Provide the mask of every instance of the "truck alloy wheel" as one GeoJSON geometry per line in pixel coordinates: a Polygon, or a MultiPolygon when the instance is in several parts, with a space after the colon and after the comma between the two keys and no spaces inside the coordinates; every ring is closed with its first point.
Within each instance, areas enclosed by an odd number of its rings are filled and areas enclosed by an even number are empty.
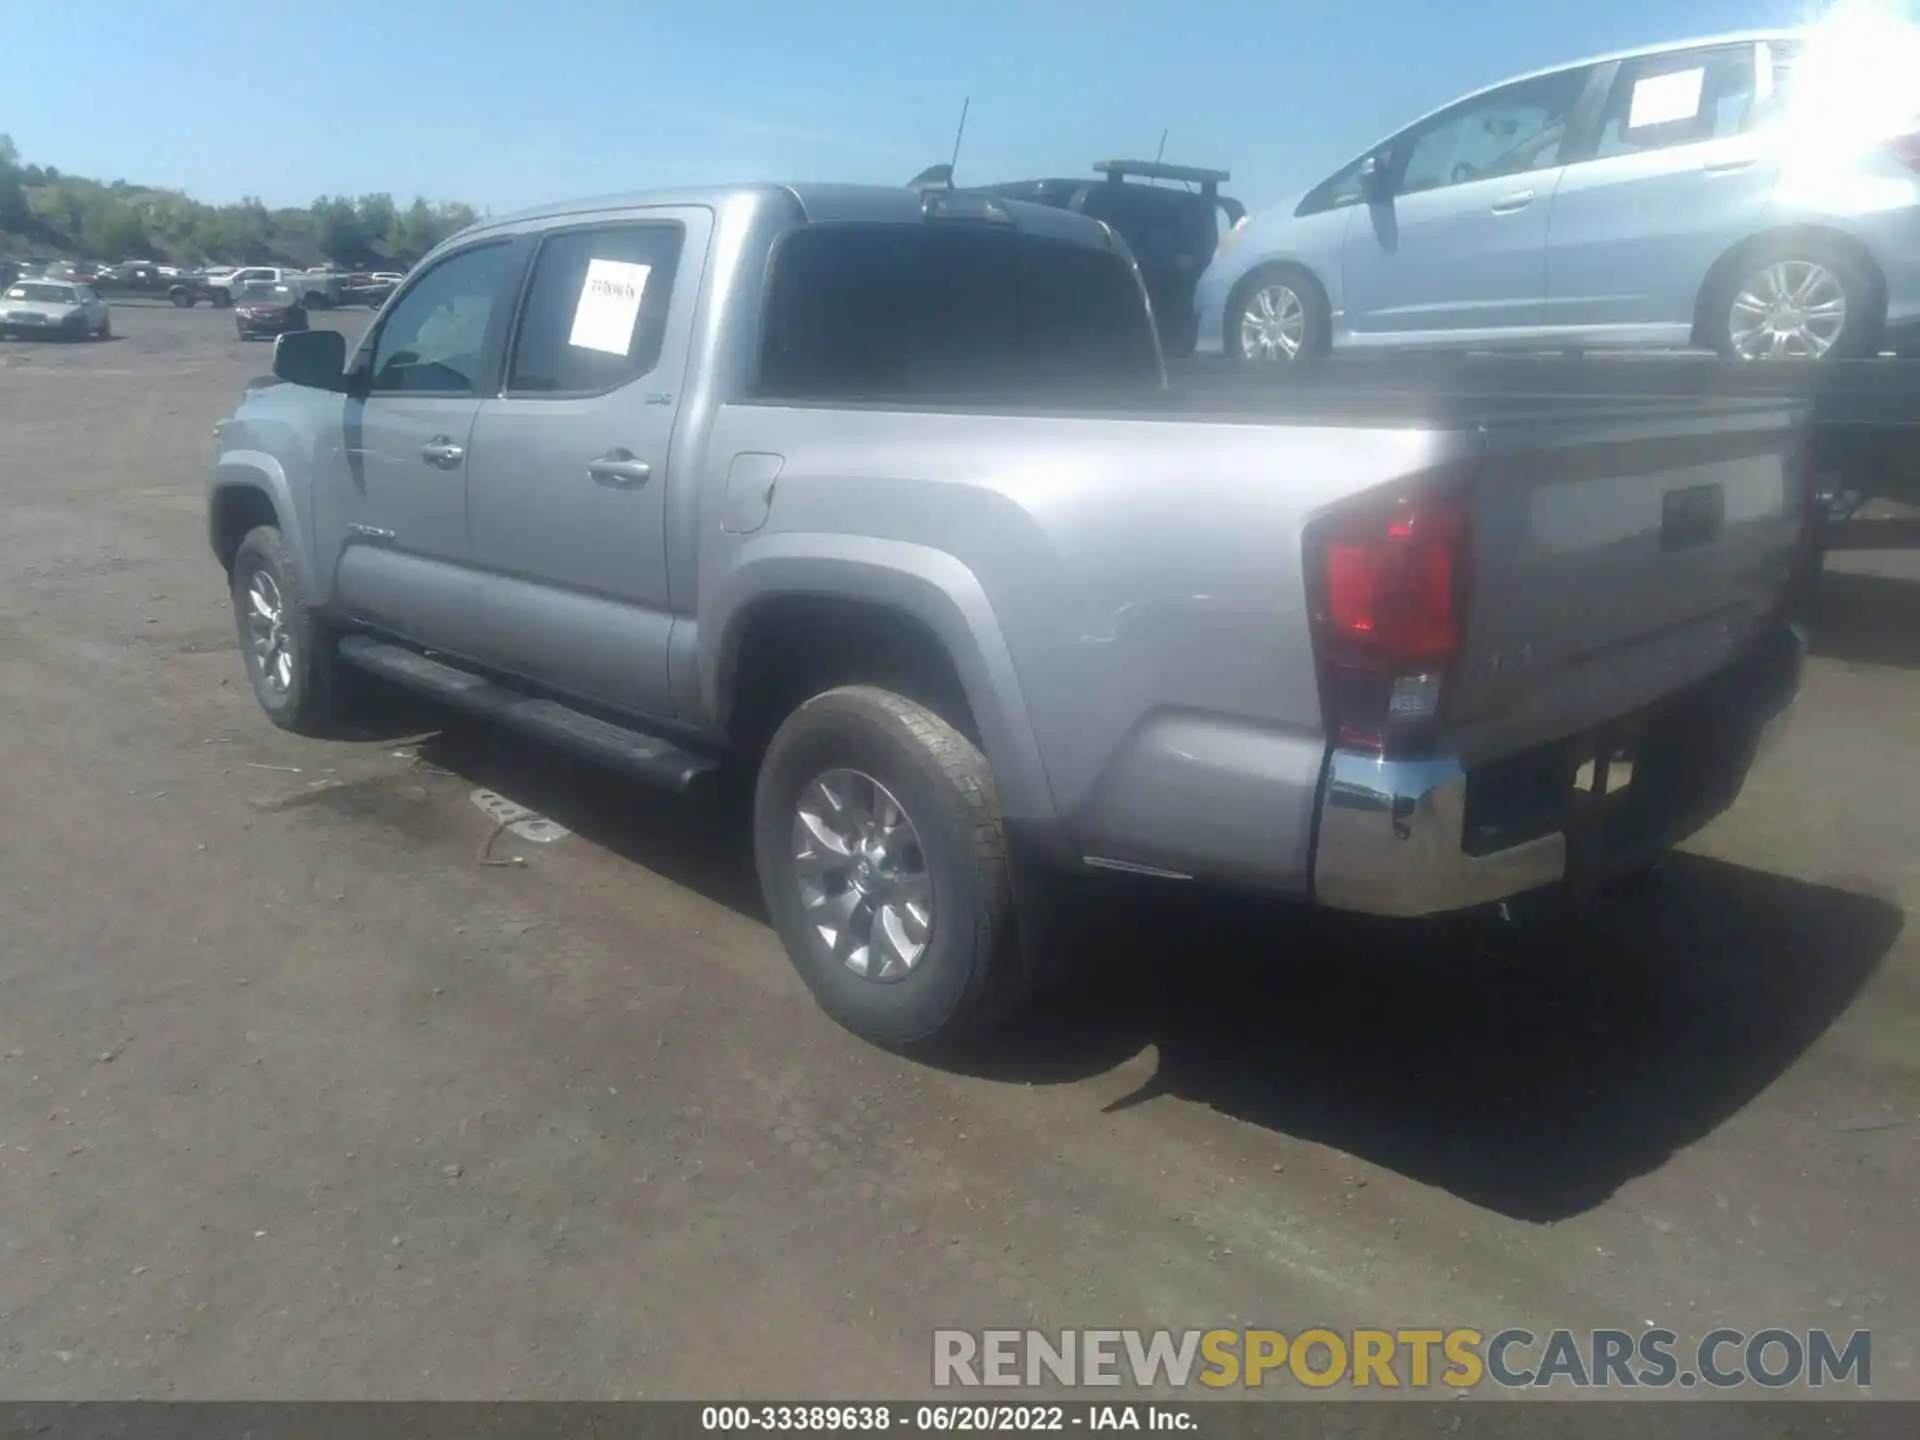
{"type": "Polygon", "coordinates": [[[278,699],[284,699],[292,684],[295,673],[294,639],[286,629],[286,605],[276,579],[268,568],[253,569],[246,577],[245,589],[247,644],[250,665],[267,691],[278,699]]]}
{"type": "Polygon", "coordinates": [[[939,1047],[967,1040],[1001,1019],[1029,989],[1013,942],[1012,903],[1004,838],[992,773],[981,751],[939,714],[898,694],[870,686],[847,686],[816,696],[791,713],[769,743],[757,780],[754,807],[755,858],[768,911],[792,961],[822,1007],[848,1029],[877,1044],[900,1049],[939,1047]]]}
{"type": "Polygon", "coordinates": [[[933,891],[917,832],[899,801],[877,780],[855,769],[837,768],[826,772],[804,789],[794,811],[792,868],[801,903],[815,932],[837,961],[870,981],[889,983],[903,979],[926,953],[933,927],[933,891]]]}
{"type": "Polygon", "coordinates": [[[331,632],[307,607],[281,532],[274,526],[261,526],[247,533],[236,550],[231,571],[231,598],[240,642],[255,697],[266,715],[281,728],[315,737],[334,733],[340,708],[341,690],[331,632]]]}

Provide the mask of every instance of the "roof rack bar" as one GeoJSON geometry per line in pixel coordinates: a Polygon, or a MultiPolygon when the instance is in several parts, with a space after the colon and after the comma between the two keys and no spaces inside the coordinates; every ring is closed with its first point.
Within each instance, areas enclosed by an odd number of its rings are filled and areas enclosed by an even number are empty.
{"type": "Polygon", "coordinates": [[[1231,181],[1230,172],[1136,160],[1121,159],[1097,162],[1092,168],[1112,180],[1121,180],[1129,176],[1187,182],[1216,186],[1231,181]]]}

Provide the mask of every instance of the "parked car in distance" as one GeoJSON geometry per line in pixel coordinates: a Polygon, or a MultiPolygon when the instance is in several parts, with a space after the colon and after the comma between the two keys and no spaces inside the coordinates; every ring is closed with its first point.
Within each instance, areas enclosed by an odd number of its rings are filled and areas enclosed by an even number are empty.
{"type": "Polygon", "coordinates": [[[196,273],[172,279],[168,282],[166,292],[171,303],[178,308],[192,308],[203,302],[220,307],[230,299],[230,292],[216,288],[196,273]]]}
{"type": "Polygon", "coordinates": [[[175,282],[155,263],[143,261],[131,261],[113,267],[101,273],[96,280],[96,288],[120,290],[136,293],[166,293],[175,282]]]}
{"type": "Polygon", "coordinates": [[[1765,31],[1622,52],[1504,82],[1441,108],[1369,150],[1292,202],[1257,215],[1229,237],[1201,280],[1196,297],[1199,351],[1279,364],[1299,363],[1338,348],[1526,348],[1703,347],[1740,360],[1847,358],[1906,343],[1920,325],[1920,118],[1869,135],[1827,134],[1812,100],[1796,101],[1795,69],[1816,42],[1813,31],[1765,31]]]}
{"type": "Polygon", "coordinates": [[[378,273],[369,275],[349,275],[342,279],[339,291],[339,303],[343,305],[363,304],[370,308],[378,308],[391,294],[399,282],[399,277],[378,273]]]}
{"type": "Polygon", "coordinates": [[[210,547],[228,580],[246,673],[267,716],[296,732],[351,722],[356,674],[372,673],[677,792],[705,783],[725,764],[755,776],[753,843],[768,914],[801,975],[828,1011],[865,1037],[900,1046],[949,1040],[989,1025],[1067,958],[1040,920],[1058,874],[1225,882],[1336,908],[1408,916],[1465,908],[1647,862],[1733,801],[1761,740],[1799,682],[1791,607],[1811,528],[1803,410],[1780,399],[1630,405],[1322,396],[1303,404],[1234,366],[1217,394],[1170,389],[1137,269],[1111,230],[1081,215],[964,192],[869,186],[722,186],[559,205],[478,224],[429,254],[352,348],[331,328],[281,338],[273,374],[218,426],[208,505],[210,547]]]}
{"type": "Polygon", "coordinates": [[[302,294],[289,284],[255,280],[241,285],[236,292],[233,306],[237,335],[242,340],[272,337],[309,328],[309,319],[302,294]]]}
{"type": "Polygon", "coordinates": [[[28,336],[65,339],[112,338],[110,309],[91,285],[68,281],[36,279],[15,281],[0,294],[0,338],[28,336]]]}
{"type": "Polygon", "coordinates": [[[329,272],[311,272],[288,267],[252,266],[248,267],[215,267],[181,283],[179,290],[185,293],[174,295],[174,304],[190,306],[205,297],[218,307],[232,306],[239,287],[255,282],[288,285],[299,292],[303,305],[309,309],[330,308],[340,302],[343,276],[329,272]]]}
{"type": "MultiPolygon", "coordinates": [[[[1082,214],[1110,225],[1131,250],[1147,289],[1164,351],[1173,357],[1191,353],[1195,342],[1194,289],[1224,235],[1247,214],[1244,205],[1219,191],[1231,178],[1229,172],[1136,160],[1109,160],[1093,166],[1100,179],[1054,178],[1004,182],[968,187],[968,192],[1045,205],[1082,214]]],[[[923,172],[912,184],[951,184],[951,166],[940,165],[923,172]]]]}

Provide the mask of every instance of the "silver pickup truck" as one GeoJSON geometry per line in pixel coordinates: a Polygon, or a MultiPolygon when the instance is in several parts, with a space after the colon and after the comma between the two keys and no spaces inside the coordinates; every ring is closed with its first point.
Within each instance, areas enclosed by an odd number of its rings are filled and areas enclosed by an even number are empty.
{"type": "Polygon", "coordinates": [[[1790,613],[1811,523],[1804,412],[1792,403],[1410,398],[1167,380],[1137,267],[1098,221],[988,197],[908,189],[756,186],[586,201],[482,223],[418,266],[354,349],[325,329],[278,340],[274,375],[221,424],[208,513],[256,696],[276,724],[314,734],[340,720],[363,673],[384,678],[678,791],[732,762],[755,774],[755,847],[767,908],[793,961],[825,1009],[862,1036],[903,1048],[979,1032],[1053,972],[1042,914],[1056,876],[1100,872],[1241,886],[1346,910],[1414,917],[1556,892],[1645,863],[1733,801],[1762,738],[1796,693],[1802,647],[1790,613]]]}

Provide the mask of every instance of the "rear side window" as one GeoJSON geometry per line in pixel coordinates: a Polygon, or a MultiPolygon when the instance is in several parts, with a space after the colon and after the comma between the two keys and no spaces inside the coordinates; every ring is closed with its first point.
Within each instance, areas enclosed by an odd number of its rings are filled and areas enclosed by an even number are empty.
{"type": "Polygon", "coordinates": [[[659,360],[685,230],[677,223],[656,222],[550,234],[541,242],[520,319],[507,382],[508,392],[527,395],[598,394],[618,388],[650,372],[659,360]]]}
{"type": "Polygon", "coordinates": [[[1755,108],[1756,52],[1751,44],[1631,59],[1621,65],[1601,116],[1595,158],[1602,159],[1731,137],[1746,128],[1755,108]]]}
{"type": "Polygon", "coordinates": [[[829,225],[795,231],[779,247],[771,279],[763,338],[760,392],[766,398],[906,400],[964,396],[1027,398],[1038,388],[1071,389],[1116,383],[1158,385],[1161,373],[1151,319],[1130,265],[1112,252],[1000,230],[886,225],[829,225]]]}

